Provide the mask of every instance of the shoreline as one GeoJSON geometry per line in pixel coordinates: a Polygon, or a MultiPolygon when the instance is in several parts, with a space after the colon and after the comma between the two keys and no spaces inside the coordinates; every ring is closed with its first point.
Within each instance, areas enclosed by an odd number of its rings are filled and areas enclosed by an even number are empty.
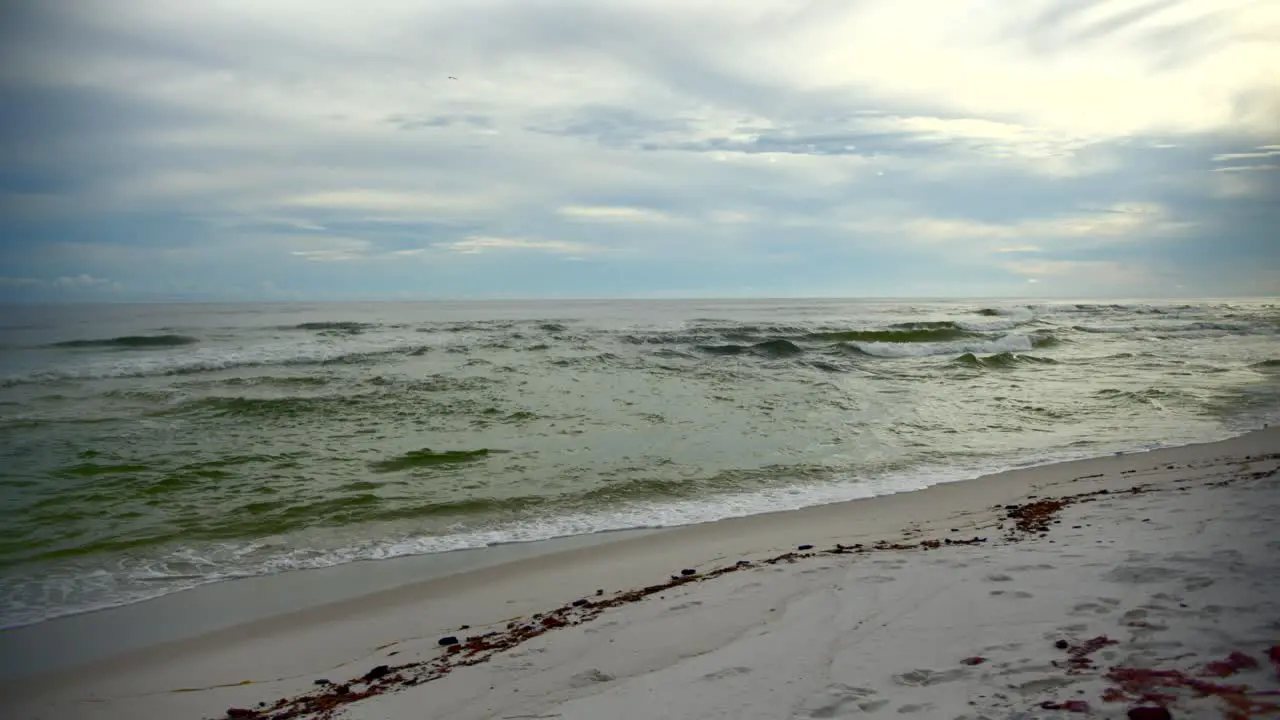
{"type": "MultiPolygon", "coordinates": [[[[1250,432],[1227,440],[1029,467],[914,491],[668,529],[421,581],[313,608],[277,615],[175,642],[138,649],[86,665],[50,672],[4,691],[34,701],[42,697],[100,695],[110,686],[112,695],[144,695],[157,701],[187,700],[187,708],[212,699],[201,692],[176,697],[163,689],[229,685],[233,688],[215,692],[235,696],[245,677],[276,678],[272,683],[300,693],[315,673],[324,669],[366,664],[374,647],[450,633],[462,625],[495,625],[505,619],[544,611],[600,589],[607,593],[626,591],[688,568],[703,569],[806,544],[871,542],[908,536],[987,530],[991,507],[1023,499],[1046,487],[1070,482],[1077,490],[1101,489],[1162,464],[1188,464],[1260,447],[1275,450],[1280,443],[1278,428],[1250,432]],[[422,610],[429,609],[431,620],[423,620],[422,610]]],[[[94,717],[113,717],[114,702],[90,706],[94,717]]],[[[214,710],[180,710],[192,718],[214,710]]]]}
{"type": "MultiPolygon", "coordinates": [[[[354,560],[335,564],[213,580],[151,597],[60,613],[38,620],[0,627],[0,683],[10,678],[4,667],[3,641],[6,634],[31,634],[39,626],[83,623],[76,619],[105,613],[131,615],[129,608],[171,604],[175,596],[196,595],[195,604],[210,604],[205,596],[236,596],[216,588],[228,584],[265,585],[267,590],[296,595],[293,585],[310,585],[309,594],[293,606],[278,604],[271,612],[284,613],[348,599],[352,594],[337,587],[348,580],[366,582],[370,575],[378,577],[373,592],[528,557],[553,553],[570,546],[604,544],[635,535],[665,532],[703,525],[861,501],[877,497],[919,492],[941,485],[970,482],[994,475],[1116,455],[1133,455],[1186,446],[1224,442],[1270,426],[1264,423],[1260,429],[1224,429],[1213,439],[1201,439],[1186,443],[1147,443],[1118,450],[1104,449],[1102,454],[1092,450],[1063,447],[1031,454],[1027,458],[969,464],[961,469],[937,463],[866,479],[859,484],[839,485],[844,497],[774,510],[716,517],[678,524],[632,527],[609,527],[589,532],[513,541],[443,551],[354,560]],[[346,573],[351,578],[338,578],[332,583],[303,581],[295,582],[290,578],[315,578],[346,573]],[[929,478],[923,482],[907,483],[905,478],[929,478]],[[369,566],[387,566],[382,570],[360,571],[369,566]],[[862,487],[868,494],[853,494],[862,487]],[[470,563],[457,561],[462,558],[471,559],[470,563]],[[886,484],[896,489],[882,490],[886,484]]],[[[264,613],[243,609],[228,616],[245,621],[259,619],[264,613]]],[[[201,633],[239,624],[225,620],[217,625],[203,624],[201,633]]],[[[161,641],[184,639],[172,633],[164,633],[161,641]]]]}

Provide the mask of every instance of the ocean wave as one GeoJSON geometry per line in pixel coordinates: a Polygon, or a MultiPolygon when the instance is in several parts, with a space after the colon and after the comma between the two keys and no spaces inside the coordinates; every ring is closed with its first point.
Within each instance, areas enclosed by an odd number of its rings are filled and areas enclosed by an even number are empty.
{"type": "Polygon", "coordinates": [[[209,397],[186,401],[164,411],[163,415],[182,415],[192,413],[208,414],[219,417],[245,417],[274,418],[293,417],[309,413],[339,411],[361,401],[363,396],[344,395],[340,396],[260,398],[242,397],[209,397]]]}
{"type": "Polygon", "coordinates": [[[999,309],[987,309],[979,314],[987,318],[1001,318],[999,319],[987,319],[974,321],[960,320],[954,321],[955,328],[972,332],[992,332],[1010,330],[1032,322],[1035,318],[1034,312],[1026,308],[1001,308],[999,309]]]}
{"type": "Polygon", "coordinates": [[[105,348],[138,349],[178,347],[194,344],[199,342],[198,338],[188,336],[172,334],[156,335],[124,336],[105,339],[73,340],[54,343],[50,347],[61,348],[105,348]]]}
{"type": "Polygon", "coordinates": [[[286,329],[291,329],[311,331],[334,331],[346,333],[359,333],[372,328],[376,327],[376,325],[369,323],[350,321],[318,321],[314,322],[306,322],[295,325],[286,329]]]}
{"type": "Polygon", "coordinates": [[[1034,330],[1029,336],[1034,348],[1046,348],[1061,345],[1063,341],[1050,330],[1034,330]]]}
{"type": "Polygon", "coordinates": [[[847,330],[816,332],[806,335],[804,339],[814,341],[861,343],[885,343],[894,344],[917,343],[932,343],[969,338],[982,337],[979,333],[961,329],[954,325],[944,327],[927,327],[874,330],[847,330]]]}
{"type": "Polygon", "coordinates": [[[370,467],[374,472],[387,473],[443,465],[449,465],[476,461],[493,453],[502,451],[483,448],[481,449],[437,452],[427,449],[411,451],[398,456],[371,463],[370,467]]]}
{"type": "Polygon", "coordinates": [[[966,353],[989,354],[1008,352],[1026,352],[1033,349],[1032,339],[1025,335],[1007,335],[996,339],[976,339],[948,342],[928,342],[906,343],[884,342],[850,342],[846,344],[858,352],[867,355],[884,358],[922,357],[940,355],[950,355],[966,353]]]}
{"type": "Polygon", "coordinates": [[[1023,355],[1010,352],[1004,352],[988,356],[980,356],[970,352],[955,358],[953,362],[959,365],[978,368],[1001,368],[1006,369],[1031,364],[1057,364],[1057,360],[1030,355],[1023,355]]]}
{"type": "Polygon", "coordinates": [[[699,346],[700,350],[709,354],[730,356],[734,355],[749,354],[773,358],[788,357],[801,354],[805,351],[793,342],[782,339],[777,339],[749,345],[739,345],[735,344],[721,345],[699,346]]]}
{"type": "Polygon", "coordinates": [[[118,378],[132,378],[194,374],[240,368],[276,366],[301,366],[361,363],[397,355],[410,356],[425,352],[428,348],[420,344],[394,343],[389,346],[361,347],[326,345],[307,345],[261,346],[247,351],[209,349],[205,351],[162,356],[135,357],[129,361],[100,361],[74,366],[41,370],[0,380],[0,388],[33,383],[118,378]]]}

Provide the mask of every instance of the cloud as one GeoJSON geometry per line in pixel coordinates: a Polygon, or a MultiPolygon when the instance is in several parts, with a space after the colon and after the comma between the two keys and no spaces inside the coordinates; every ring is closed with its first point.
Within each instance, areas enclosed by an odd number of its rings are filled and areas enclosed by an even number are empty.
{"type": "MultiPolygon", "coordinates": [[[[440,247],[462,254],[479,254],[493,252],[528,250],[557,254],[568,254],[573,256],[598,252],[600,248],[586,243],[506,237],[476,236],[454,242],[441,244],[440,247]]],[[[580,256],[565,259],[581,260],[580,256]]]]}
{"type": "MultiPolygon", "coordinates": [[[[606,294],[669,296],[673,293],[865,294],[914,292],[944,295],[1058,292],[1069,282],[1098,293],[1126,294],[1156,267],[1190,291],[1223,294],[1264,285],[1277,265],[1273,228],[1280,224],[1280,91],[1280,19],[1267,3],[1245,0],[1046,0],[975,6],[932,0],[862,0],[852,3],[743,0],[730,12],[709,0],[375,1],[356,8],[337,0],[201,3],[119,0],[108,5],[51,0],[13,5],[0,32],[0,100],[9,111],[0,120],[0,275],[12,278],[114,278],[122,297],[217,297],[222,288],[243,288],[236,297],[362,297],[606,294]]],[[[109,287],[68,281],[60,290],[109,287]]]]}
{"type": "Polygon", "coordinates": [[[50,285],[55,288],[78,291],[97,289],[122,289],[119,284],[107,279],[93,277],[87,274],[82,274],[73,276],[60,276],[51,281],[50,285]]]}
{"type": "Polygon", "coordinates": [[[563,217],[573,220],[587,222],[630,223],[667,223],[674,222],[678,219],[667,213],[654,209],[639,207],[613,206],[567,206],[558,209],[557,213],[563,217]]]}

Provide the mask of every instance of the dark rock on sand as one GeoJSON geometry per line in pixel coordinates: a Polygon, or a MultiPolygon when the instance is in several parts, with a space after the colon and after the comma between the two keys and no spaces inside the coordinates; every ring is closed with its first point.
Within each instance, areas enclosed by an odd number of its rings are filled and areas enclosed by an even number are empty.
{"type": "Polygon", "coordinates": [[[1172,720],[1172,716],[1168,709],[1163,707],[1137,707],[1129,710],[1126,716],[1131,720],[1172,720]]]}
{"type": "Polygon", "coordinates": [[[444,636],[437,641],[440,646],[449,646],[461,644],[459,640],[456,636],[444,636]]]}
{"type": "Polygon", "coordinates": [[[314,681],[314,685],[323,686],[327,686],[332,684],[330,680],[326,679],[318,679],[314,681]]]}
{"type": "Polygon", "coordinates": [[[373,668],[361,678],[366,682],[378,679],[387,675],[392,671],[388,665],[380,665],[373,668]]]}
{"type": "Polygon", "coordinates": [[[694,575],[698,572],[694,569],[690,569],[686,568],[681,571],[681,576],[689,576],[694,575]]]}
{"type": "Polygon", "coordinates": [[[803,544],[798,546],[798,550],[801,551],[811,550],[814,546],[810,544],[803,544]]]}

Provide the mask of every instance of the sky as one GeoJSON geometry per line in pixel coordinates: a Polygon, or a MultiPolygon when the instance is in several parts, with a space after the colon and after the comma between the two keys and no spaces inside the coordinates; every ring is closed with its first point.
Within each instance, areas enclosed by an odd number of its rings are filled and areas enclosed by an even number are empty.
{"type": "Polygon", "coordinates": [[[241,301],[474,298],[683,297],[1217,297],[1280,295],[1280,3],[1249,0],[660,0],[14,0],[0,15],[0,302],[241,301]]]}

